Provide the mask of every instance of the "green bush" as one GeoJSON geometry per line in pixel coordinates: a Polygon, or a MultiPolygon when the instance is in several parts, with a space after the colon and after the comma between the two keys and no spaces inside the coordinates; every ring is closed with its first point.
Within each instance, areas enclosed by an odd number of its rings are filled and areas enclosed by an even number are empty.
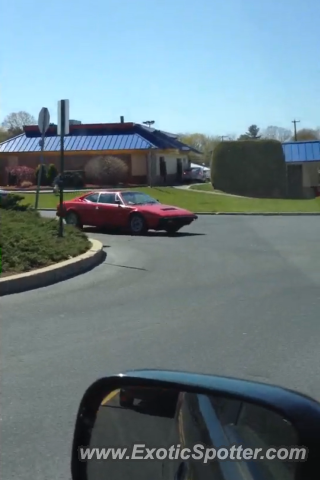
{"type": "Polygon", "coordinates": [[[211,180],[215,189],[230,193],[254,197],[283,198],[286,194],[286,167],[284,155],[281,143],[274,140],[254,140],[252,141],[231,141],[221,142],[214,151],[211,168],[211,180]]]}
{"type": "Polygon", "coordinates": [[[11,193],[5,196],[0,196],[0,208],[3,209],[7,210],[24,211],[32,209],[31,205],[27,204],[20,205],[22,204],[20,202],[24,200],[24,196],[17,194],[11,194],[11,193]]]}
{"type": "Polygon", "coordinates": [[[47,181],[48,185],[52,185],[54,181],[58,174],[58,170],[54,164],[50,164],[48,167],[47,172],[47,181]]]}
{"type": "MultiPolygon", "coordinates": [[[[42,186],[46,186],[48,185],[47,166],[43,164],[42,166],[41,173],[40,185],[42,186]]],[[[35,172],[36,180],[36,184],[38,184],[38,179],[40,172],[41,165],[38,165],[35,172]]]]}
{"type": "Polygon", "coordinates": [[[30,271],[30,270],[47,266],[79,255],[87,251],[90,247],[90,242],[84,233],[77,229],[71,226],[65,226],[64,237],[60,238],[58,235],[58,222],[54,219],[49,219],[41,217],[36,211],[29,211],[23,212],[2,210],[1,215],[0,244],[0,250],[2,254],[2,274],[10,274],[30,271]]]}
{"type": "Polygon", "coordinates": [[[63,188],[67,188],[65,189],[72,188],[79,189],[84,188],[85,184],[83,176],[80,171],[65,171],[63,175],[63,188]]]}

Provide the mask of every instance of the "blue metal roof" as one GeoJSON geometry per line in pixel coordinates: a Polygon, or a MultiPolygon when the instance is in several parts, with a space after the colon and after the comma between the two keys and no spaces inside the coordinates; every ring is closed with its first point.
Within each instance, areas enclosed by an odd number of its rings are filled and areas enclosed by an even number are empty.
{"type": "Polygon", "coordinates": [[[320,141],[310,141],[306,142],[291,142],[282,144],[286,163],[292,163],[309,162],[320,161],[320,141]]]}
{"type": "MultiPolygon", "coordinates": [[[[140,134],[134,133],[132,134],[119,134],[115,135],[111,134],[101,135],[86,135],[82,136],[78,135],[75,136],[71,135],[65,137],[64,147],[66,151],[75,151],[128,150],[136,150],[155,148],[157,146],[146,140],[140,134]]],[[[6,141],[0,144],[0,153],[29,152],[40,152],[41,149],[39,143],[41,137],[29,137],[23,134],[6,141]]],[[[60,137],[56,136],[50,136],[45,139],[45,146],[44,151],[53,152],[60,150],[60,137]]]]}
{"type": "MultiPolygon", "coordinates": [[[[189,152],[202,153],[183,143],[174,135],[159,130],[147,128],[141,125],[132,123],[122,126],[120,130],[118,126],[105,124],[97,125],[81,125],[71,128],[70,134],[65,136],[65,151],[91,151],[114,150],[133,150],[156,149],[176,149],[182,151],[189,152]]],[[[1,143],[0,144],[0,153],[36,152],[40,152],[40,147],[39,142],[41,138],[39,130],[37,126],[30,126],[25,128],[25,133],[1,143]]],[[[56,126],[51,126],[46,135],[44,152],[54,152],[60,150],[60,138],[57,134],[57,130],[56,126]]]]}
{"type": "Polygon", "coordinates": [[[183,151],[193,152],[199,154],[203,153],[202,152],[181,142],[176,135],[159,130],[154,129],[143,125],[136,125],[136,129],[137,127],[141,133],[147,140],[152,141],[160,148],[164,149],[169,148],[177,149],[183,151]]]}

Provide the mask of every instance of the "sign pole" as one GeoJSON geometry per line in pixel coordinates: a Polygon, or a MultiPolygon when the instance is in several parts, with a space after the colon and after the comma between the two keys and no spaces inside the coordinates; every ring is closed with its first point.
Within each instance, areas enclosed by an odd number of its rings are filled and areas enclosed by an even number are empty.
{"type": "Polygon", "coordinates": [[[41,181],[44,163],[44,156],[45,134],[48,129],[50,124],[50,115],[48,109],[44,106],[39,113],[38,122],[38,126],[41,133],[41,140],[38,142],[41,148],[40,161],[40,168],[38,172],[37,186],[35,204],[35,209],[38,209],[41,181]]]}
{"type": "MultiPolygon", "coordinates": [[[[65,101],[61,100],[60,125],[60,211],[62,214],[63,208],[63,186],[64,166],[64,141],[65,129],[66,125],[65,124],[66,116],[65,101]]],[[[63,238],[63,233],[64,227],[63,218],[61,215],[59,218],[59,236],[63,238]]]]}
{"type": "Polygon", "coordinates": [[[42,134],[41,141],[40,139],[39,144],[41,147],[40,164],[40,168],[38,172],[37,187],[35,203],[35,209],[37,210],[38,208],[39,198],[41,182],[43,169],[44,157],[43,153],[44,151],[45,134],[42,134]]]}

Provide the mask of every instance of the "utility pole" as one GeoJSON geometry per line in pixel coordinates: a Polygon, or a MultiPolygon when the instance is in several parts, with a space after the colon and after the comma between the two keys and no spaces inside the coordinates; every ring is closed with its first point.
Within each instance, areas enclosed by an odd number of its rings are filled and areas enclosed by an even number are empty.
{"type": "Polygon", "coordinates": [[[301,120],[295,120],[295,118],[292,122],[294,125],[294,137],[296,142],[297,140],[297,129],[296,124],[301,122],[299,121],[301,120]]]}

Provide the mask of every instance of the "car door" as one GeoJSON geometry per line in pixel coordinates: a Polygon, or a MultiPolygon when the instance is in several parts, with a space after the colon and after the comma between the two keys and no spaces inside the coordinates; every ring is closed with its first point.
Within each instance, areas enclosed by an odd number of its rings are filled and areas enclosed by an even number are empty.
{"type": "Polygon", "coordinates": [[[111,193],[102,193],[100,194],[96,208],[96,226],[99,227],[109,226],[110,227],[116,227],[120,226],[120,212],[121,208],[116,201],[118,197],[116,193],[109,192],[111,193]]]}
{"type": "Polygon", "coordinates": [[[99,196],[99,192],[95,193],[92,193],[83,198],[83,201],[77,203],[77,213],[79,214],[81,221],[83,225],[95,226],[96,208],[97,203],[99,196]]]}

